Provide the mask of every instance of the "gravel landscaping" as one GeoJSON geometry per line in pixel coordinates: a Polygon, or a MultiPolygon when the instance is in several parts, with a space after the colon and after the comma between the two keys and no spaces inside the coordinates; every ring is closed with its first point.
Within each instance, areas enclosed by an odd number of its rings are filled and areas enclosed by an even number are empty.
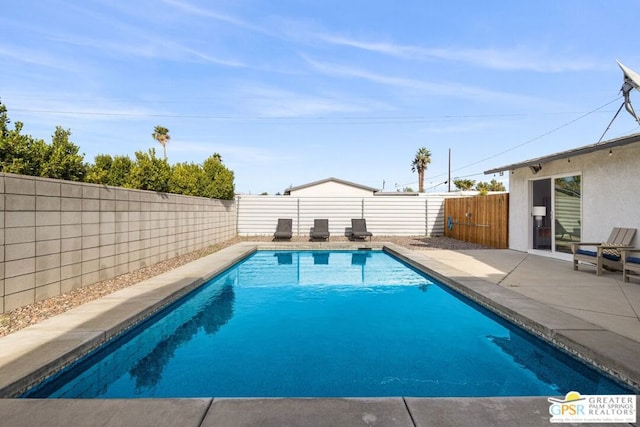
{"type": "MultiPolygon", "coordinates": [[[[238,237],[216,245],[158,263],[148,267],[91,285],[76,289],[70,292],[19,308],[8,313],[0,314],[0,337],[6,335],[64,312],[70,309],[114,292],[183,265],[200,258],[242,241],[271,241],[271,236],[252,236],[250,237],[238,237]]],[[[403,236],[374,236],[373,241],[383,241],[395,243],[414,250],[444,249],[453,250],[486,249],[482,246],[445,237],[403,236]]],[[[293,237],[292,241],[308,241],[307,237],[293,237]]],[[[331,241],[341,241],[347,238],[341,237],[331,237],[331,241]]]]}

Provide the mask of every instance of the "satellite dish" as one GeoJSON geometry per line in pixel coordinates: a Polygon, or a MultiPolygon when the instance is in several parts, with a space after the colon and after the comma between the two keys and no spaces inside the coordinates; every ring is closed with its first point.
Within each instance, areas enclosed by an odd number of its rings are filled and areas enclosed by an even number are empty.
{"type": "Polygon", "coordinates": [[[624,104],[625,108],[636,120],[640,125],[640,118],[635,112],[631,104],[629,95],[632,89],[640,90],[640,74],[639,74],[625,66],[618,61],[616,61],[623,72],[623,85],[621,91],[624,97],[624,104]]]}
{"type": "Polygon", "coordinates": [[[624,82],[627,83],[627,82],[640,91],[640,74],[637,73],[624,65],[618,61],[616,61],[623,72],[624,76],[624,82]]]}
{"type": "Polygon", "coordinates": [[[623,103],[618,110],[597,143],[600,143],[621,110],[623,106],[635,119],[640,126],[640,118],[636,113],[630,101],[630,93],[634,88],[640,92],[640,74],[637,73],[624,65],[618,61],[616,61],[623,72],[623,84],[621,89],[624,99],[623,103]]]}

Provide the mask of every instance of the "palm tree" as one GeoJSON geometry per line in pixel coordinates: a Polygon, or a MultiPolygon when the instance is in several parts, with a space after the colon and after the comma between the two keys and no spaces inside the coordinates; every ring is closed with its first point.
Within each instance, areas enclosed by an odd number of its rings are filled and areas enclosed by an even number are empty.
{"type": "Polygon", "coordinates": [[[421,147],[417,152],[415,157],[411,165],[411,169],[413,173],[417,171],[418,175],[419,187],[419,192],[422,193],[424,192],[424,175],[428,165],[431,161],[431,152],[424,147],[421,147]]]}
{"type": "Polygon", "coordinates": [[[167,159],[166,150],[166,146],[167,142],[171,139],[169,134],[169,130],[166,128],[159,125],[155,127],[152,137],[163,146],[163,152],[165,161],[167,159]]]}
{"type": "Polygon", "coordinates": [[[476,183],[476,181],[475,180],[467,179],[457,178],[453,180],[453,184],[457,187],[456,188],[462,191],[471,190],[476,183]]]}

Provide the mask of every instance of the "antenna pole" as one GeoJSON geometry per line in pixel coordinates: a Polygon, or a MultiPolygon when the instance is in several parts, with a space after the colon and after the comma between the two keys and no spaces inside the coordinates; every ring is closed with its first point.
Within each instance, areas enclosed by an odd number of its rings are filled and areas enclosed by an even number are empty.
{"type": "Polygon", "coordinates": [[[603,133],[598,141],[599,144],[602,140],[607,131],[609,130],[613,122],[616,118],[625,104],[625,102],[623,102],[619,108],[603,133]]]}
{"type": "Polygon", "coordinates": [[[625,93],[625,100],[623,105],[624,105],[626,110],[635,118],[639,125],[640,125],[640,119],[636,113],[632,105],[631,104],[629,97],[629,92],[625,93]]]}
{"type": "Polygon", "coordinates": [[[448,154],[448,178],[447,182],[448,184],[448,192],[451,192],[451,150],[449,147],[448,154]]]}

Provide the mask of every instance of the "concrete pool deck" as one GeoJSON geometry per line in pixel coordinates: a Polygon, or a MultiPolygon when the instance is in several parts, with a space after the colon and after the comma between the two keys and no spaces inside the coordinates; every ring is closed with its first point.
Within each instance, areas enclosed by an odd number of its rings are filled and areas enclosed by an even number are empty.
{"type": "Polygon", "coordinates": [[[632,278],[630,283],[622,283],[620,272],[597,277],[590,266],[575,272],[569,262],[508,250],[447,251],[443,250],[410,250],[394,244],[380,243],[282,243],[240,243],[179,268],[140,283],[0,339],[0,397],[0,422],[3,426],[64,425],[179,425],[183,426],[252,425],[504,425],[547,425],[549,418],[547,397],[460,399],[421,399],[405,397],[374,399],[233,399],[29,400],[12,398],[30,386],[151,313],[165,306],[257,249],[346,249],[360,247],[385,248],[418,268],[423,269],[462,293],[519,324],[638,387],[640,378],[640,279],[632,278]]]}

